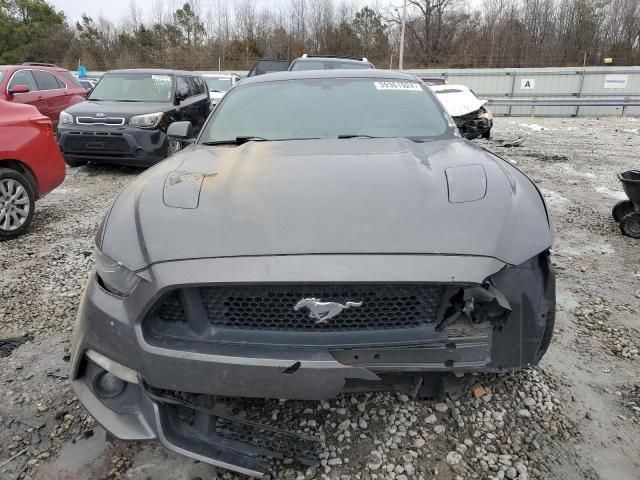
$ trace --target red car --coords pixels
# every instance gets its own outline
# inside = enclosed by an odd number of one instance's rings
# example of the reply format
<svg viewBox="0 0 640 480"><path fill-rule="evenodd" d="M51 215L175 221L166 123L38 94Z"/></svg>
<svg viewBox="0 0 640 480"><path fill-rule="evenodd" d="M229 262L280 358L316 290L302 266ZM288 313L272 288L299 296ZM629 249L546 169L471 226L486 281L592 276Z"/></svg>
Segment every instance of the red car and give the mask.
<svg viewBox="0 0 640 480"><path fill-rule="evenodd" d="M44 196L63 182L66 170L66 166L57 144L50 119L42 114L33 106L13 103L0 100L0 241L16 237L27 229L32 219L36 200Z"/></svg>
<svg viewBox="0 0 640 480"><path fill-rule="evenodd" d="M0 100L18 103L26 103L34 106L44 115L50 118L55 130L57 126L60 112L72 105L86 100L86 91L74 78L69 71L51 64L26 63L19 66L0 66Z"/></svg>

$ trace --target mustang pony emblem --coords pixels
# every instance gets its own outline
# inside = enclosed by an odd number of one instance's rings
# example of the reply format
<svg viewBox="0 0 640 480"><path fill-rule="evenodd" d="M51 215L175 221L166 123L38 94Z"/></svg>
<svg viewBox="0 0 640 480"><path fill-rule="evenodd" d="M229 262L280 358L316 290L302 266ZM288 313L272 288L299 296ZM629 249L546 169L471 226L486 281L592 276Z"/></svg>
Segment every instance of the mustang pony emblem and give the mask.
<svg viewBox="0 0 640 480"><path fill-rule="evenodd" d="M322 302L318 299L314 298L306 298L301 300L295 305L294 310L298 311L303 308L307 308L310 311L309 318L316 319L315 323L320 324L327 323L328 320L340 314L345 309L353 307L360 307L363 302L355 302L347 301L344 305L336 302Z"/></svg>

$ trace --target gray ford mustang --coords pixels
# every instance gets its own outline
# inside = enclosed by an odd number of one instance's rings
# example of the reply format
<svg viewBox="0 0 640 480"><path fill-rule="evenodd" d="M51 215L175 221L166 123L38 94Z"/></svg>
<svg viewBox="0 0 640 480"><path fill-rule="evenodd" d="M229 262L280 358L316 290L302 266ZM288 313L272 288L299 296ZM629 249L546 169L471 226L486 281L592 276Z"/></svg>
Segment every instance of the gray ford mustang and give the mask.
<svg viewBox="0 0 640 480"><path fill-rule="evenodd" d="M553 241L551 220L539 190L525 175L509 163L459 137L456 127L429 90L412 76L378 70L281 72L244 80L224 97L196 140L190 138L189 123L172 123L167 134L192 145L140 175L119 194L96 235L95 266L81 303L74 340L72 375L74 392L89 411L114 436L129 440L157 439L172 451L256 477L269 471L268 458L292 457L303 463L317 462L318 442L232 414L230 396L322 400L343 393L370 391L401 391L418 398L438 398L455 380L475 372L500 372L537 365L550 343L555 316L555 277L548 253Z"/></svg>

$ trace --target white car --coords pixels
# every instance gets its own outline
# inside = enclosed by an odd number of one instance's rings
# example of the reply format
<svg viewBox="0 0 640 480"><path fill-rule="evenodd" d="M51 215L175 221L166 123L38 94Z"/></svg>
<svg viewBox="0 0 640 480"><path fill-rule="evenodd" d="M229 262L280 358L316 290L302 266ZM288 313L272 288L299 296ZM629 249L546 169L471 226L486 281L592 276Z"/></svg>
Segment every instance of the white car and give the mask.
<svg viewBox="0 0 640 480"><path fill-rule="evenodd" d="M229 89L241 80L240 76L236 74L202 74L207 84L209 91L212 105L215 106L222 98Z"/></svg>

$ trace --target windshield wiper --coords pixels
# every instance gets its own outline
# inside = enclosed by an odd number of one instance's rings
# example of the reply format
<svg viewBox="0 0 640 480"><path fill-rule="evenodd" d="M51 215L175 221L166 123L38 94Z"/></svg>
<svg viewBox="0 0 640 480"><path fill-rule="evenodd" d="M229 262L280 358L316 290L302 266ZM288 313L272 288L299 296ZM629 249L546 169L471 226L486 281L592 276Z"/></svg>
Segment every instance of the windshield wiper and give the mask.
<svg viewBox="0 0 640 480"><path fill-rule="evenodd" d="M203 142L202 145L214 146L217 145L241 145L250 141L269 141L266 139L261 137L251 136L238 136L234 139L215 141Z"/></svg>
<svg viewBox="0 0 640 480"><path fill-rule="evenodd" d="M341 134L343 135L338 135L337 139L342 139L361 138L382 138L364 134Z"/></svg>

